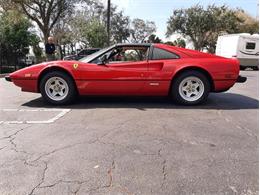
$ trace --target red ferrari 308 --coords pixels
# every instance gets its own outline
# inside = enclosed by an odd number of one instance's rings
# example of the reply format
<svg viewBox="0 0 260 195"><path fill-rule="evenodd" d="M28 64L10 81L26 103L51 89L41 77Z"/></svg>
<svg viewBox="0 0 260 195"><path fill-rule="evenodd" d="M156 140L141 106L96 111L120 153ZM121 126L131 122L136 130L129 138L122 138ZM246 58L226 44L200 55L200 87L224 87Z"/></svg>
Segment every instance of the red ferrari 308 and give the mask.
<svg viewBox="0 0 260 195"><path fill-rule="evenodd" d="M53 104L66 104L72 102L77 95L103 95L144 96L170 96L175 102L186 105L195 105L203 102L207 99L209 92L222 92L227 90L233 86L236 82L246 82L246 77L239 76L239 61L236 59L229 59L209 54L187 49L161 44L117 44L99 51L78 61L59 61L47 62L25 68L10 74L5 79L22 88L22 91L35 92L40 92L46 101Z"/></svg>

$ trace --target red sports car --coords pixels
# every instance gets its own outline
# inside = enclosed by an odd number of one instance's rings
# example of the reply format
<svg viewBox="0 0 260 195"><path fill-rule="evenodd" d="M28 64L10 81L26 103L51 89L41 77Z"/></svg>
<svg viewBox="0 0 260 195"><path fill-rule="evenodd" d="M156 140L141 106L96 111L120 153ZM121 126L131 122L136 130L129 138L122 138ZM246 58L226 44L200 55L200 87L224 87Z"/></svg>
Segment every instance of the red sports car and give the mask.
<svg viewBox="0 0 260 195"><path fill-rule="evenodd" d="M16 85L22 88L22 91L35 92L40 92L46 101L53 104L65 104L69 103L78 95L112 95L135 96L169 96L176 102L181 104L190 105L198 104L203 102L207 99L209 92L222 92L227 90L233 86L236 82L246 82L246 77L239 76L239 61L235 59L229 59L192 50L180 48L162 44L117 44L110 47L106 48L84 58L79 61L59 61L47 62L25 68L12 73L6 77L6 81L11 81Z"/></svg>

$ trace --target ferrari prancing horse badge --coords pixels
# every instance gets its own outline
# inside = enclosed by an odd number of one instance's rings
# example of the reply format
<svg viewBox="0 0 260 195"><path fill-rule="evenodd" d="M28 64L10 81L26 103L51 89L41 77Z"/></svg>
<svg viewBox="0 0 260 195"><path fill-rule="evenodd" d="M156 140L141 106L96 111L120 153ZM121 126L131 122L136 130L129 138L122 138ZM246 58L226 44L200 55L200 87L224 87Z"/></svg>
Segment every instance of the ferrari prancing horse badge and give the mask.
<svg viewBox="0 0 260 195"><path fill-rule="evenodd" d="M73 64L73 68L76 69L77 69L79 65L77 64Z"/></svg>

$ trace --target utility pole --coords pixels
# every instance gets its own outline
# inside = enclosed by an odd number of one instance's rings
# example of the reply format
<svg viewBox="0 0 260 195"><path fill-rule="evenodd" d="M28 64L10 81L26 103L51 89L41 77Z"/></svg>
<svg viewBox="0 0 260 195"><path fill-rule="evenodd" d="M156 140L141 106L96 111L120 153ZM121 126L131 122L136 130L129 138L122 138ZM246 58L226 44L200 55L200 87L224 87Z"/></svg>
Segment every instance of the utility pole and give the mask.
<svg viewBox="0 0 260 195"><path fill-rule="evenodd" d="M107 44L109 47L110 43L110 14L111 10L110 12L111 8L111 0L108 0L107 5Z"/></svg>

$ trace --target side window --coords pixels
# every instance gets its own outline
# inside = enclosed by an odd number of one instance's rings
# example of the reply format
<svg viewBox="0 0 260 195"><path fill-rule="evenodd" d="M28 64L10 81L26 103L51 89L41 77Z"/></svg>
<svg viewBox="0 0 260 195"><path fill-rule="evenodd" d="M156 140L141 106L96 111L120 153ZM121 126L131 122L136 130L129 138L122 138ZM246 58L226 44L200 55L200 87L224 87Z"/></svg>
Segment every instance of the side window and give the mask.
<svg viewBox="0 0 260 195"><path fill-rule="evenodd" d="M98 50L87 50L86 54L84 55L90 55L96 52Z"/></svg>
<svg viewBox="0 0 260 195"><path fill-rule="evenodd" d="M86 51L87 50L82 50L77 54L80 55L85 55Z"/></svg>
<svg viewBox="0 0 260 195"><path fill-rule="evenodd" d="M89 50L88 49L80 51L78 55L88 55L92 54L96 52L96 50Z"/></svg>
<svg viewBox="0 0 260 195"><path fill-rule="evenodd" d="M148 51L148 47L121 47L114 49L109 56L109 63L115 63L130 62L134 62L147 60Z"/></svg>
<svg viewBox="0 0 260 195"><path fill-rule="evenodd" d="M133 47L129 46L123 47L117 47L110 50L90 62L96 64L97 64L102 62L102 59L105 55L107 60L106 63L111 64L119 63L130 62L144 61L148 59L149 47L141 47L143 46Z"/></svg>
<svg viewBox="0 0 260 195"><path fill-rule="evenodd" d="M179 56L178 55L171 52L167 51L163 49L160 49L155 47L153 50L152 60L168 59L179 59Z"/></svg>
<svg viewBox="0 0 260 195"><path fill-rule="evenodd" d="M249 50L254 50L256 46L256 43L252 42L247 42L246 45L246 49Z"/></svg>

